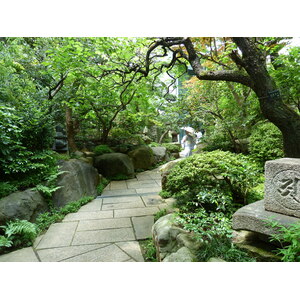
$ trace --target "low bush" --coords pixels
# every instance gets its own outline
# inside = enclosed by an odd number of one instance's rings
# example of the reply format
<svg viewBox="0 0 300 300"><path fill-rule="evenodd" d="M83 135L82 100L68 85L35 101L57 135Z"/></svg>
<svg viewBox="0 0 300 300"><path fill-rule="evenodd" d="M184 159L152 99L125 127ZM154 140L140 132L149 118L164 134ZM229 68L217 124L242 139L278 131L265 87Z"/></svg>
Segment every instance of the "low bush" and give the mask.
<svg viewBox="0 0 300 300"><path fill-rule="evenodd" d="M9 182L0 182L0 198L2 198L16 191L17 191L17 186Z"/></svg>
<svg viewBox="0 0 300 300"><path fill-rule="evenodd" d="M170 143L164 143L160 146L162 146L166 148L168 152L173 153L179 153L181 150L181 146L179 145L174 144Z"/></svg>
<svg viewBox="0 0 300 300"><path fill-rule="evenodd" d="M280 257L283 262L300 262L300 222L294 223L287 227L280 225L278 222L272 221L269 224L270 227L275 228L278 233L272 235L271 241L275 241L281 244L281 248L277 248L276 252Z"/></svg>
<svg viewBox="0 0 300 300"><path fill-rule="evenodd" d="M212 239L209 243L205 243L197 253L197 257L198 261L203 262L207 262L211 257L223 259L227 262L256 262L255 258L251 256L245 251L237 247L233 244L229 238L225 237L220 237Z"/></svg>
<svg viewBox="0 0 300 300"><path fill-rule="evenodd" d="M269 122L263 122L257 124L254 128L251 134L250 138L249 151L251 156L263 167L267 160L272 160L284 157L282 135L279 129L273 124Z"/></svg>
<svg viewBox="0 0 300 300"><path fill-rule="evenodd" d="M96 155L100 155L108 153L112 153L114 151L107 145L99 145L95 147L93 151Z"/></svg>
<svg viewBox="0 0 300 300"><path fill-rule="evenodd" d="M255 163L247 157L241 154L236 154L229 152L225 152L217 150L212 152L204 152L200 154L196 154L178 162L170 172L164 190L177 199L179 203L183 204L189 202L200 203L197 205L204 205L204 193L208 192L208 198L212 189L216 190L213 194L217 195L218 193L231 198L234 203L238 203L245 204L250 188L256 186L259 182L259 172Z"/></svg>

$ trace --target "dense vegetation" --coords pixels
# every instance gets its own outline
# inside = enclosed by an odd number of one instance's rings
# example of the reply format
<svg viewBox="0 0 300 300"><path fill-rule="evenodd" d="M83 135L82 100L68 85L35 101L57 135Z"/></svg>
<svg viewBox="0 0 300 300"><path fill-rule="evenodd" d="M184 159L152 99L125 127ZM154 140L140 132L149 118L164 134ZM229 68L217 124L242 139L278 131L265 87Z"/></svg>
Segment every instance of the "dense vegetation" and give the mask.
<svg viewBox="0 0 300 300"><path fill-rule="evenodd" d="M65 128L71 157L77 150L94 151L97 155L113 152L127 152L138 144L163 145L173 154L181 151L178 145L171 144L171 133L179 134L181 127L188 125L204 133L195 155L180 162L170 173L164 194L176 196L179 205L178 224L199 234L199 238L207 241L230 236L230 217L239 206L262 199L263 169L265 161L283 157L285 152L297 157L298 134L294 134L298 123L300 109L299 70L300 52L298 46L281 53L288 39L280 38L233 39L220 38L37 38L0 38L0 45L0 193L0 198L18 190L34 187L49 196L56 189L55 181L59 173L57 166L58 155L52 151L56 124ZM14 241L13 225L9 223L2 228L1 245L11 246ZM264 74L266 82L281 93L272 96L266 88L267 83L258 86ZM28 241L36 234L21 220L14 228L28 228ZM256 79L253 74L250 57L257 63L258 56L260 68ZM179 90L178 97L172 90L177 79ZM269 97L273 102L273 107L268 107L264 100ZM290 116L288 121L281 118L280 111ZM291 136L286 128L287 121L291 129ZM193 70L186 73L190 64ZM163 76L165 70L169 76Z"/></svg>

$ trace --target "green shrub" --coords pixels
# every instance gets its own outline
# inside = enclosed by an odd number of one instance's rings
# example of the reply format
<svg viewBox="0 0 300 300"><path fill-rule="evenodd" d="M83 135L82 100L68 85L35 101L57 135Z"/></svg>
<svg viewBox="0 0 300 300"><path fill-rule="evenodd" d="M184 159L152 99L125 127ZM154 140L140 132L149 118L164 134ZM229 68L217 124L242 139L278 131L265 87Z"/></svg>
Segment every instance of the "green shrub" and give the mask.
<svg viewBox="0 0 300 300"><path fill-rule="evenodd" d="M225 152L217 150L212 152L204 152L200 154L196 154L177 163L171 170L167 178L165 190L177 199L179 203L183 204L192 201L201 203L201 196L198 196L201 191L215 189L224 195L231 197L234 203L245 203L246 198L250 188L256 186L259 182L259 175L257 167L255 163L247 157L241 154L236 154L229 152Z"/></svg>
<svg viewBox="0 0 300 300"><path fill-rule="evenodd" d="M207 212L204 208L200 208L193 212L180 212L176 214L175 222L185 230L195 233L195 237L202 242L212 240L213 238L225 236L227 237L231 237L232 233L230 217L225 215L223 212Z"/></svg>
<svg viewBox="0 0 300 300"><path fill-rule="evenodd" d="M205 151L213 151L217 150L228 151L234 152L234 146L228 134L224 131L219 131L215 130L215 131L208 135L204 135L201 139L201 143L205 143L205 147L202 149Z"/></svg>
<svg viewBox="0 0 300 300"><path fill-rule="evenodd" d="M8 182L0 182L0 198L2 198L16 191L17 189L16 185L13 184Z"/></svg>
<svg viewBox="0 0 300 300"><path fill-rule="evenodd" d="M249 151L251 156L256 160L263 166L267 160L272 160L284 157L282 135L279 129L273 124L269 122L264 122L262 123L258 123L254 128L250 137Z"/></svg>
<svg viewBox="0 0 300 300"><path fill-rule="evenodd" d="M155 222L160 218L168 214L167 210L165 209L163 209L159 211L154 215L154 222Z"/></svg>
<svg viewBox="0 0 300 300"><path fill-rule="evenodd" d="M179 145L174 144L170 143L164 143L160 146L162 146L166 148L168 152L173 153L179 153L181 150L181 146Z"/></svg>
<svg viewBox="0 0 300 300"><path fill-rule="evenodd" d="M153 238L150 238L142 241L140 241L140 244L144 258L145 261L148 262L157 262L156 253L156 248L152 239Z"/></svg>
<svg viewBox="0 0 300 300"><path fill-rule="evenodd" d="M279 224L278 222L273 221L269 223L269 227L275 228L278 233L272 235L271 241L275 241L280 243L281 247L275 252L280 256L282 261L287 262L300 262L300 222L292 224L287 227Z"/></svg>
<svg viewBox="0 0 300 300"><path fill-rule="evenodd" d="M107 153L111 153L114 151L107 145L99 145L95 147L93 151L96 155L101 155Z"/></svg>
<svg viewBox="0 0 300 300"><path fill-rule="evenodd" d="M237 247L232 243L230 239L226 237L221 237L223 238L218 237L213 239L209 242L204 244L198 252L197 255L197 259L202 262L206 262L213 257L222 259L228 262L255 262L256 260L252 257L245 251Z"/></svg>

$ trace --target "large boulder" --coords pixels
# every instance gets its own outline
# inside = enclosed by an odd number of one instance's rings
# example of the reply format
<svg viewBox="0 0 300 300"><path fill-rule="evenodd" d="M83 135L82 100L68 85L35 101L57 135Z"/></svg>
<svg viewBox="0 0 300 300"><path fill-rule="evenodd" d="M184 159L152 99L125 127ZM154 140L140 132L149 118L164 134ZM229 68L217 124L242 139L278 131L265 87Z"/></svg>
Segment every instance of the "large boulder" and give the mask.
<svg viewBox="0 0 300 300"><path fill-rule="evenodd" d="M155 162L152 149L148 146L143 146L145 145L141 146L140 146L133 150L128 153L128 156L132 159L134 167L135 170L140 169L147 170L151 168L151 167L154 163Z"/></svg>
<svg viewBox="0 0 300 300"><path fill-rule="evenodd" d="M54 192L52 199L55 206L60 208L70 202L76 201L85 196L96 196L97 192L96 188L99 182L99 175L97 171L94 167L87 163L80 160L74 159L66 161L62 161L60 164L60 170L66 172L59 176L57 183L61 188Z"/></svg>
<svg viewBox="0 0 300 300"><path fill-rule="evenodd" d="M166 147L151 147L151 149L152 149L155 160L156 163L164 161L166 161L168 157L167 152L167 151Z"/></svg>
<svg viewBox="0 0 300 300"><path fill-rule="evenodd" d="M98 169L99 173L106 177L113 177L117 175L122 175L131 178L135 177L134 176L134 167L132 162L128 155L121 153L108 153L96 157L95 159L94 166Z"/></svg>
<svg viewBox="0 0 300 300"><path fill-rule="evenodd" d="M167 262L176 261L181 261L185 262L190 261L196 261L195 252L200 248L202 244L196 240L192 233L186 231L176 225L175 220L174 214L169 214L162 217L156 221L152 228L152 234L154 242L157 251L157 257L159 261Z"/></svg>
<svg viewBox="0 0 300 300"><path fill-rule="evenodd" d="M23 191L18 191L11 194L1 199L0 200L0 225L4 225L7 221L15 219L22 219L30 221L35 221L38 214L47 211L48 207L47 201L44 199L38 191L34 191L30 189Z"/></svg>

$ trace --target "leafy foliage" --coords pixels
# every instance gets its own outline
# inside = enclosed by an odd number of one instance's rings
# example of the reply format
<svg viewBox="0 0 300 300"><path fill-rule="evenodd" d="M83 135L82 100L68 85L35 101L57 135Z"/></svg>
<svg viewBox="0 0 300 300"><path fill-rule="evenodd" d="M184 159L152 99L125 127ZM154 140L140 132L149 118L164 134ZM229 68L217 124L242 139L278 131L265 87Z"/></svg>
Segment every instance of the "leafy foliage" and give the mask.
<svg viewBox="0 0 300 300"><path fill-rule="evenodd" d="M273 160L284 156L283 148L283 144L281 132L279 130L276 126L269 122L258 123L254 128L250 137L250 141L249 150L252 157L256 159L263 167L266 160Z"/></svg>
<svg viewBox="0 0 300 300"><path fill-rule="evenodd" d="M238 248L233 244L229 238L225 237L220 237L212 239L209 243L205 243L197 254L197 259L204 262L208 261L211 257L220 258L228 262L254 262L256 261L253 257L249 256L247 252L242 250Z"/></svg>
<svg viewBox="0 0 300 300"><path fill-rule="evenodd" d="M107 180L109 179L103 178L99 184L98 184L96 188L97 190L97 194L100 195L101 195L104 189L109 183L111 181Z"/></svg>
<svg viewBox="0 0 300 300"><path fill-rule="evenodd" d="M163 143L162 146L166 148L168 152L173 153L179 153L181 150L181 146L179 145L174 144L170 143Z"/></svg>
<svg viewBox="0 0 300 300"><path fill-rule="evenodd" d="M37 235L37 230L36 226L32 223L25 220L13 220L15 221L10 221L5 225L0 227L4 230L4 234L6 239L6 246L4 247L11 247L12 245L15 247L26 246L30 246L33 242ZM2 237L3 241L5 240Z"/></svg>
<svg viewBox="0 0 300 300"><path fill-rule="evenodd" d="M287 227L279 224L278 222L273 221L268 224L271 228L275 228L278 233L272 235L271 241L276 241L280 243L282 247L277 250L277 252L280 256L282 261L287 262L300 262L300 222L292 224Z"/></svg>
<svg viewBox="0 0 300 300"><path fill-rule="evenodd" d="M0 198L4 197L16 191L17 191L17 187L14 185L8 182L0 182Z"/></svg>
<svg viewBox="0 0 300 300"><path fill-rule="evenodd" d="M111 153L114 151L107 145L99 145L94 148L94 153L97 155L101 155L107 153Z"/></svg>
<svg viewBox="0 0 300 300"><path fill-rule="evenodd" d="M258 170L253 161L241 154L234 154L229 152L217 151L211 152L204 152L200 154L196 154L179 162L175 166L170 172L168 176L165 190L173 195L177 199L183 203L188 201L199 202L206 198L200 195L196 198L200 191L210 190L214 188L230 198L235 202L240 203L244 203L250 188L258 184Z"/></svg>

